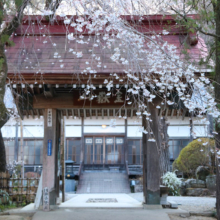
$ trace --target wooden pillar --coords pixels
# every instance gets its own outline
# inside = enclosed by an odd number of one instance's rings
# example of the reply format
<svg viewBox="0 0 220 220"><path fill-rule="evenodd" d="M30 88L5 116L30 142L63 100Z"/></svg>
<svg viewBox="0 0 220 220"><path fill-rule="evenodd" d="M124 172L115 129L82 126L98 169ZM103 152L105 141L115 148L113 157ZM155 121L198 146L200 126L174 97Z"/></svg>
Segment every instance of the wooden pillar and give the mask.
<svg viewBox="0 0 220 220"><path fill-rule="evenodd" d="M57 110L55 109L45 109L44 114L44 136L43 157L43 173L42 186L43 190L46 186L47 187L49 192L50 198L50 202L49 200L50 205L55 205L56 203L56 187L60 186L56 184L57 180L57 173L58 159L57 161L58 139L60 137L57 137L58 132L57 131L58 123ZM50 142L52 147L51 149L51 153L49 148Z"/></svg>
<svg viewBox="0 0 220 220"><path fill-rule="evenodd" d="M81 120L81 158L80 156L82 164L84 161L84 147L85 149L84 145L84 141L85 143L84 138L84 117L82 117Z"/></svg>
<svg viewBox="0 0 220 220"><path fill-rule="evenodd" d="M125 119L125 133L124 148L124 155L125 159L124 164L125 164L127 160L128 162L128 143L127 139L128 141L127 134L127 119Z"/></svg>
<svg viewBox="0 0 220 220"><path fill-rule="evenodd" d="M160 203L160 173L161 175L160 168L160 158L157 146L157 144L160 144L160 139L158 130L159 126L159 122L158 111L152 104L149 104L148 110L151 114L151 116L152 122L147 121L145 116L143 116L142 123L144 127L148 132L152 129L152 131L155 137L156 141L157 142L152 142L148 141L149 135L149 133L147 134L143 134L142 142L143 150L143 181L144 199L144 203L148 205L159 205Z"/></svg>
<svg viewBox="0 0 220 220"><path fill-rule="evenodd" d="M20 147L21 151L20 149L22 164L22 172L21 170L22 174L22 178L24 179L24 151L23 136L23 123L21 118L20 120Z"/></svg>
<svg viewBox="0 0 220 220"><path fill-rule="evenodd" d="M65 116L63 116L61 120L61 158L62 174L62 202L65 202L65 152L66 154L65 149Z"/></svg>

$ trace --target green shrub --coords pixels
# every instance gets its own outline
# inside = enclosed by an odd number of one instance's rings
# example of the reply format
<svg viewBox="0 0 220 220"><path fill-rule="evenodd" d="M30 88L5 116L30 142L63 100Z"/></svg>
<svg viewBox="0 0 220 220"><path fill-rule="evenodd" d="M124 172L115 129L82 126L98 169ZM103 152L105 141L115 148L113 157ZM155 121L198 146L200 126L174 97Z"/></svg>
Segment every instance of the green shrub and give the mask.
<svg viewBox="0 0 220 220"><path fill-rule="evenodd" d="M195 172L197 167L200 166L207 166L209 167L211 172L213 172L212 162L213 154L215 147L215 141L211 139L204 138L200 138L191 142L184 148L181 151L178 158L174 161L173 166L173 170L178 170L183 172L183 173L189 177L195 177Z"/></svg>

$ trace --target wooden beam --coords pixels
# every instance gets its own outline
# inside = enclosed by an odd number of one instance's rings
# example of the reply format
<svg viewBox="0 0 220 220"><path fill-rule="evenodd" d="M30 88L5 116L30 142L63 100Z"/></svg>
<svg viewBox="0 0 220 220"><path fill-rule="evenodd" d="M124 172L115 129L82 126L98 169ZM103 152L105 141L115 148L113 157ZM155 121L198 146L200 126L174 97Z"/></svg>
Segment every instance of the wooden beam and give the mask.
<svg viewBox="0 0 220 220"><path fill-rule="evenodd" d="M104 119L104 110L102 108L102 119Z"/></svg>
<svg viewBox="0 0 220 220"><path fill-rule="evenodd" d="M61 110L61 119L64 119L63 114L63 110Z"/></svg>
<svg viewBox="0 0 220 220"><path fill-rule="evenodd" d="M45 88L44 91L44 93L45 97L50 98L54 97L54 90L52 86L51 87L51 84L49 88Z"/></svg>
<svg viewBox="0 0 220 220"><path fill-rule="evenodd" d="M97 109L95 110L96 114L96 119L98 119L98 110Z"/></svg>
<svg viewBox="0 0 220 220"><path fill-rule="evenodd" d="M109 120L109 109L107 109L107 114Z"/></svg>
<svg viewBox="0 0 220 220"><path fill-rule="evenodd" d="M78 116L80 120L80 109L78 107Z"/></svg>
<svg viewBox="0 0 220 220"><path fill-rule="evenodd" d="M115 109L113 109L113 116L115 119Z"/></svg>
<svg viewBox="0 0 220 220"><path fill-rule="evenodd" d="M74 109L72 109L72 118L74 118Z"/></svg>
<svg viewBox="0 0 220 220"><path fill-rule="evenodd" d="M133 109L131 109L131 116L130 116L132 120L133 116Z"/></svg>
<svg viewBox="0 0 220 220"><path fill-rule="evenodd" d="M92 109L90 107L90 119L92 119Z"/></svg>
<svg viewBox="0 0 220 220"><path fill-rule="evenodd" d="M186 109L184 107L182 115L182 120L184 120L186 112Z"/></svg>
<svg viewBox="0 0 220 220"><path fill-rule="evenodd" d="M37 114L38 118L39 120L40 118L40 116L39 109L36 109Z"/></svg>
<svg viewBox="0 0 220 220"><path fill-rule="evenodd" d="M31 111L30 109L32 116L33 120L35 118L33 108Z"/></svg>
<svg viewBox="0 0 220 220"><path fill-rule="evenodd" d="M26 112L26 117L29 118L29 113L27 109Z"/></svg>
<svg viewBox="0 0 220 220"><path fill-rule="evenodd" d="M34 89L38 95L39 93L40 95L40 90L38 86L35 86Z"/></svg>
<svg viewBox="0 0 220 220"><path fill-rule="evenodd" d="M68 120L69 118L68 109L66 109L66 116Z"/></svg>

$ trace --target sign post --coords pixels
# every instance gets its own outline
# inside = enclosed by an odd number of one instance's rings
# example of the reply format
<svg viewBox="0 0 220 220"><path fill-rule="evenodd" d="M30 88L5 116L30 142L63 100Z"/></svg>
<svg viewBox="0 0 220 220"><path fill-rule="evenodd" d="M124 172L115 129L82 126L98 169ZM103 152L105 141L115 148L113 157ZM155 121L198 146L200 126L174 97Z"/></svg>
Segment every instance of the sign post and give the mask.
<svg viewBox="0 0 220 220"><path fill-rule="evenodd" d="M50 211L49 198L49 191L47 187L46 186L43 190L43 211Z"/></svg>

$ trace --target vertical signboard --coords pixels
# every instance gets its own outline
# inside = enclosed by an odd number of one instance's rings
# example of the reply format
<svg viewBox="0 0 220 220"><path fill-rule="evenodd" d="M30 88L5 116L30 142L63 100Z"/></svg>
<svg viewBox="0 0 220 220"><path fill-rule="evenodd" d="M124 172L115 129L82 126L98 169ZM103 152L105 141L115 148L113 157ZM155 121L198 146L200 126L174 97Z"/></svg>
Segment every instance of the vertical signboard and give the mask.
<svg viewBox="0 0 220 220"><path fill-rule="evenodd" d="M49 198L49 191L47 187L46 186L43 190L43 210L46 211L50 211Z"/></svg>
<svg viewBox="0 0 220 220"><path fill-rule="evenodd" d="M47 152L47 156L51 156L52 154L52 141L50 138L48 141Z"/></svg>
<svg viewBox="0 0 220 220"><path fill-rule="evenodd" d="M47 125L48 127L52 127L52 109L48 109L47 116Z"/></svg>

